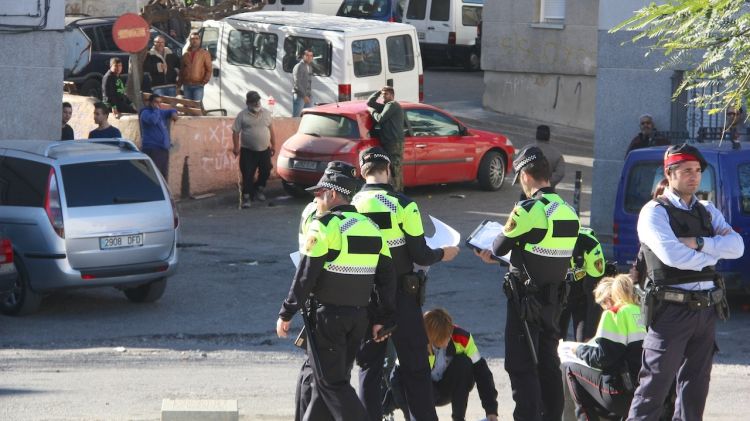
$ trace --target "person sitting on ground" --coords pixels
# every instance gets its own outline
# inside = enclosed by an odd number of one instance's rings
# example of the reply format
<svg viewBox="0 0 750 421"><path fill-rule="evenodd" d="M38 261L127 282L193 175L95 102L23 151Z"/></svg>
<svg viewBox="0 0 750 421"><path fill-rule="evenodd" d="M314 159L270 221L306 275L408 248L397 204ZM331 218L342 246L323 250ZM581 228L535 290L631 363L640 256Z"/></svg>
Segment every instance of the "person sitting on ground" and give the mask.
<svg viewBox="0 0 750 421"><path fill-rule="evenodd" d="M633 150L647 147L663 145L669 145L668 139L658 134L652 116L648 114L645 114L640 117L640 132L632 139L630 144L628 147L626 154Z"/></svg>
<svg viewBox="0 0 750 421"><path fill-rule="evenodd" d="M591 342L574 347L576 356L584 361L586 365L574 362L565 362L561 364L563 379L567 384L576 406L575 412L578 420L594 421L602 418L622 418L627 417L641 365L642 346L646 331L641 320L641 313L636 297L634 283L628 275L621 274L614 277L606 277L601 280L594 291L596 301L604 310L601 317L595 337Z"/></svg>
<svg viewBox="0 0 750 421"><path fill-rule="evenodd" d="M118 128L110 125L108 118L110 113L110 109L104 102L97 102L94 106L94 121L97 126L98 127L89 132L88 139L101 138L122 138L122 134Z"/></svg>
<svg viewBox="0 0 750 421"><path fill-rule="evenodd" d="M486 361L480 354L470 333L454 324L451 316L445 309L437 308L424 313L424 323L429 341L428 348L435 406L452 405L452 420L460 421L465 419L469 394L476 383L479 396L488 421L498 421L498 411L497 392L495 388L493 376ZM404 408L405 396L400 395L398 375L400 367L396 366L391 382L393 386L392 392L395 396L393 400L399 408Z"/></svg>

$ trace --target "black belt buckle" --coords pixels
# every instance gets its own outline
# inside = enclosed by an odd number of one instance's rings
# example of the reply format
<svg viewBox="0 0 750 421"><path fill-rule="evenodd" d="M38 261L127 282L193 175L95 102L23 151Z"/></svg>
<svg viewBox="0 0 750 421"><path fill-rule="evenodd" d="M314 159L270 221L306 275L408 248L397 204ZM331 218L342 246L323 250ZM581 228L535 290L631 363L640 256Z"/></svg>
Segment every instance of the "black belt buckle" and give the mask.
<svg viewBox="0 0 750 421"><path fill-rule="evenodd" d="M689 295L685 292L682 292L671 289L665 289L662 294L662 300L675 303L684 303L688 302Z"/></svg>

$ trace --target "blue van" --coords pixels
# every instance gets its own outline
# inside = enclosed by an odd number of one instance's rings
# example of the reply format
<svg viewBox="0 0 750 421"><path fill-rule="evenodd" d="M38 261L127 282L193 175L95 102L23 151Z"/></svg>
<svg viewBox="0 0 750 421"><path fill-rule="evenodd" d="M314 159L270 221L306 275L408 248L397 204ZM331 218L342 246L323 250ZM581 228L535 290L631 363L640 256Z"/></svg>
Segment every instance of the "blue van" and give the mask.
<svg viewBox="0 0 750 421"><path fill-rule="evenodd" d="M663 170L663 157L667 147L662 146L635 150L629 153L626 158L619 184L615 205L613 233L613 253L621 271L626 271L635 260L639 247L636 226L639 213L643 205L649 201L655 188L664 177ZM731 150L731 142L725 142L722 146L707 144L696 144L709 164L703 174L699 190L696 194L699 198L713 202L722 213L727 221L742 237L746 244L750 231L750 149ZM750 291L750 252L739 259L720 261L716 268L724 275L728 289Z"/></svg>
<svg viewBox="0 0 750 421"><path fill-rule="evenodd" d="M376 20L391 22L402 22L406 0L344 0L341 5L337 13L338 16Z"/></svg>

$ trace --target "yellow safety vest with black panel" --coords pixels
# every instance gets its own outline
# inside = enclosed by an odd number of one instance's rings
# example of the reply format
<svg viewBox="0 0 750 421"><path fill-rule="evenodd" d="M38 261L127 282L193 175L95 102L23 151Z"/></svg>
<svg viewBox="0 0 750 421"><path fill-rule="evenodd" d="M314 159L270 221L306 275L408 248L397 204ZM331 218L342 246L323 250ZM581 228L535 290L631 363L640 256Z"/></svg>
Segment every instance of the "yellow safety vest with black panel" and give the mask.
<svg viewBox="0 0 750 421"><path fill-rule="evenodd" d="M320 303L347 306L368 306L380 256L390 257L390 252L377 226L369 219L363 215L354 211L352 206L350 211L346 210L327 213L313 220L308 229L300 253L311 258L325 257L326 261L312 291Z"/></svg>
<svg viewBox="0 0 750 421"><path fill-rule="evenodd" d="M511 263L522 275L527 273L539 287L549 283L564 281L578 237L580 222L575 210L548 186L536 192L531 199L520 202L512 211L501 234L494 240L493 251L498 257L512 250Z"/></svg>
<svg viewBox="0 0 750 421"><path fill-rule="evenodd" d="M429 266L443 259L443 249L433 250L426 245L420 210L417 204L409 198L394 191L389 184L366 184L359 193L354 196L352 203L358 211L365 215L378 225L387 244L390 249L397 275L401 275L412 272L414 263L424 266Z"/></svg>
<svg viewBox="0 0 750 421"><path fill-rule="evenodd" d="M578 275L579 271L588 276L593 278L597 278L604 275L605 267L605 260L602 248L592 229L587 227L581 227L571 261L571 266L576 272L576 279L579 280L584 277Z"/></svg>

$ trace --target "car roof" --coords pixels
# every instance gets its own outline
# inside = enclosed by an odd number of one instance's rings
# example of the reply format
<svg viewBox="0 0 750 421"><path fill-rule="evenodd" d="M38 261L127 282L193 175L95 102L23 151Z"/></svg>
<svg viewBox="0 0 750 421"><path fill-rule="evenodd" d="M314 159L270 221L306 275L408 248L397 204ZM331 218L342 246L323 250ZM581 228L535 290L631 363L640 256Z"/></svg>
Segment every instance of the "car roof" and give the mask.
<svg viewBox="0 0 750 421"><path fill-rule="evenodd" d="M303 110L303 112L321 113L345 115L351 117L362 114L369 114L366 100L356 100L354 101L350 101L326 104ZM416 108L433 110L438 111L443 111L436 107L422 103L416 103L404 101L398 101L398 102L404 110L412 109Z"/></svg>
<svg viewBox="0 0 750 421"><path fill-rule="evenodd" d="M30 140L0 140L0 150L8 150L28 153L42 158L46 158L56 160L66 160L80 158L88 158L86 160L94 160L123 153L140 153L133 143L127 140L119 139L99 139L95 141L80 139L82 140L70 141Z"/></svg>
<svg viewBox="0 0 750 421"><path fill-rule="evenodd" d="M226 21L233 23L252 22L283 26L289 26L328 31L351 33L381 34L385 28L389 28L405 30L414 30L411 25L353 18L300 12L282 11L269 11L267 12L247 12L225 18Z"/></svg>
<svg viewBox="0 0 750 421"><path fill-rule="evenodd" d="M732 141L724 141L721 145L717 142L705 143L689 143L699 149L702 154L707 157L716 155L741 154L745 155L750 153L750 149L740 149L738 150L732 149ZM631 151L628 155L626 161L655 160L662 160L665 152L668 146L651 146L653 147L642 148Z"/></svg>
<svg viewBox="0 0 750 421"><path fill-rule="evenodd" d="M105 17L79 16L65 16L65 25L67 26L73 24L78 26L87 25L95 25L108 24L113 23L118 18L114 16Z"/></svg>

